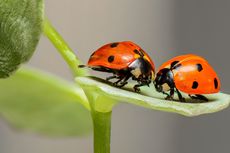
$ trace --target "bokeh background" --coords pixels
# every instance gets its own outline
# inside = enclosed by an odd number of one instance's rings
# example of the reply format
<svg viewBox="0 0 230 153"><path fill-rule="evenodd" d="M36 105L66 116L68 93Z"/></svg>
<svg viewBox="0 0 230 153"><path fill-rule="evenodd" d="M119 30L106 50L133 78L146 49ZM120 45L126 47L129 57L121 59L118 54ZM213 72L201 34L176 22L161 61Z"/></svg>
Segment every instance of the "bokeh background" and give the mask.
<svg viewBox="0 0 230 153"><path fill-rule="evenodd" d="M51 0L46 0L46 14L58 30L81 59L86 62L91 52L106 43L115 41L130 40L134 41L150 54L157 66L172 57L181 54L190 53L194 53L205 57L218 73L222 82L222 91L230 94L230 73L229 69L230 43L230 1L222 0L130 0L118 0L114 1L108 0L67 0L63 1ZM229 132L230 126L230 109L217 113L193 118L189 118L170 113L149 110L132 105L121 104L114 109L112 121L112 137L111 152L114 153L210 153L229 153L229 148L230 136ZM5 121L0 120L0 153L91 153L93 149L92 135L85 138L51 138L31 133L17 131L8 125ZM28 64L33 66L53 73L66 79L72 80L68 67L54 48L46 38L43 36L32 59Z"/></svg>

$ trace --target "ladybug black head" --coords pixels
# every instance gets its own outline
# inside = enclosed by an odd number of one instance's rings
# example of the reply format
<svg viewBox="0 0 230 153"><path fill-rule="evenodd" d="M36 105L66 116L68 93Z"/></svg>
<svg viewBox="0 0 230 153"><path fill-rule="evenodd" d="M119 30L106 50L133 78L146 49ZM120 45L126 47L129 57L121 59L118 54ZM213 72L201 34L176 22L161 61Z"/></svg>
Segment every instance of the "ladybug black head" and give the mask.
<svg viewBox="0 0 230 153"><path fill-rule="evenodd" d="M155 79L154 84L155 87L158 92L168 91L170 88L174 86L173 77L172 71L170 69L164 68L165 69L161 69L157 74Z"/></svg>

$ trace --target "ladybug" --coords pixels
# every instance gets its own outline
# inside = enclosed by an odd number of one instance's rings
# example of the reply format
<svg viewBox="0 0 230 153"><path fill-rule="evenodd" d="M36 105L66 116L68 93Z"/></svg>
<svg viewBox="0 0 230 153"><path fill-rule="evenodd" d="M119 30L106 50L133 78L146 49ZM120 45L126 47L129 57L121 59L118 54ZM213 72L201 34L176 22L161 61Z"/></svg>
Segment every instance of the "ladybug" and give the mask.
<svg viewBox="0 0 230 153"><path fill-rule="evenodd" d="M136 92L140 91L139 87L146 85L150 86L149 85L155 77L155 70L153 61L150 59L149 55L136 44L130 41L125 41L121 42L116 42L107 44L103 46L94 52L92 54L90 57L87 65L79 65L79 67L85 67L85 66L97 71L108 72L114 74L111 76L106 78L106 80L116 79L116 81L112 84L117 87L122 87L126 85L129 78L133 80L137 81L137 84L133 87Z"/></svg>
<svg viewBox="0 0 230 153"><path fill-rule="evenodd" d="M157 91L167 95L168 96L164 99L173 100L174 92L176 92L180 101L185 103L185 97L184 99L180 92L181 91L188 94L190 98L204 101L208 101L208 99L204 96L201 94L207 94L216 93L220 91L220 81L216 73L213 69L205 59L199 56L191 54L186 54L188 55L183 55L175 57L166 62L162 65L160 67L155 79L154 84ZM166 92L169 91L169 94Z"/></svg>

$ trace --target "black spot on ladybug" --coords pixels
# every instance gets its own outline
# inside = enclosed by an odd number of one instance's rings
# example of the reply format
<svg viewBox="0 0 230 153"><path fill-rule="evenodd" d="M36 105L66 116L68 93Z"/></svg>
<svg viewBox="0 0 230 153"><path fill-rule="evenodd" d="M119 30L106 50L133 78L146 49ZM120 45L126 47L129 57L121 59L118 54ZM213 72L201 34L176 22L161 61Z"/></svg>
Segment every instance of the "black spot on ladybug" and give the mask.
<svg viewBox="0 0 230 153"><path fill-rule="evenodd" d="M194 81L192 87L192 89L197 89L198 85L198 82L196 81Z"/></svg>
<svg viewBox="0 0 230 153"><path fill-rule="evenodd" d="M171 67L173 67L180 61L174 61L171 63Z"/></svg>
<svg viewBox="0 0 230 153"><path fill-rule="evenodd" d="M135 53L140 55L139 51L136 49L135 48L134 53Z"/></svg>
<svg viewBox="0 0 230 153"><path fill-rule="evenodd" d="M141 56L142 58L144 55L144 53L142 49L139 50L135 49L134 52L135 53Z"/></svg>
<svg viewBox="0 0 230 153"><path fill-rule="evenodd" d="M214 84L216 90L218 87L218 82L216 78L214 78Z"/></svg>
<svg viewBox="0 0 230 153"><path fill-rule="evenodd" d="M197 69L200 73L203 69L202 65L200 64L196 64L197 68Z"/></svg>
<svg viewBox="0 0 230 153"><path fill-rule="evenodd" d="M144 52L141 48L139 51L140 56L143 57L144 56Z"/></svg>
<svg viewBox="0 0 230 153"><path fill-rule="evenodd" d="M109 46L112 48L113 48L117 47L119 43L113 43Z"/></svg>
<svg viewBox="0 0 230 153"><path fill-rule="evenodd" d="M174 69L180 68L179 67L183 64L178 64L174 66Z"/></svg>
<svg viewBox="0 0 230 153"><path fill-rule="evenodd" d="M112 55L108 57L108 62L112 63L114 60L114 56Z"/></svg>
<svg viewBox="0 0 230 153"><path fill-rule="evenodd" d="M179 63L179 61L178 61L173 61L171 64L171 69L176 69L182 65L177 63Z"/></svg>

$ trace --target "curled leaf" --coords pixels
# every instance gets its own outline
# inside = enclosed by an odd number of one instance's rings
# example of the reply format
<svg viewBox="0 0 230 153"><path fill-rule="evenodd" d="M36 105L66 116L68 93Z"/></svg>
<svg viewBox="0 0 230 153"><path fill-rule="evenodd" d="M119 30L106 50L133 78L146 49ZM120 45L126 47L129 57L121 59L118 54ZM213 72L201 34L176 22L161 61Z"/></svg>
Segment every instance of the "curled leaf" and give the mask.
<svg viewBox="0 0 230 153"><path fill-rule="evenodd" d="M4 78L9 76L13 71L17 69L20 64L28 60L32 55L40 38L41 32L42 32L43 14L44 11L43 0L0 0L0 78Z"/></svg>
<svg viewBox="0 0 230 153"><path fill-rule="evenodd" d="M222 93L212 94L207 96L210 101L205 103L197 103L197 101L193 101L189 98L185 96L187 99L186 98L187 103L183 103L176 101L170 101L164 100L164 96L160 93L156 92L153 86L149 87L142 87L141 90L143 92L139 93L141 94L133 92L132 86L127 87L126 89L127 90L114 87L103 80L98 78L90 77L78 77L74 80L89 92L89 90L96 92L100 95L103 95L110 98L110 99L114 101L115 100L117 101L130 103L144 107L156 110L159 110L168 112L172 112L187 116L195 116L203 114L212 113L222 110L227 107L229 106L230 100L230 95L229 95ZM104 105L107 105L106 102ZM103 103L99 104L103 105Z"/></svg>

